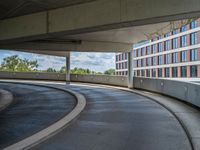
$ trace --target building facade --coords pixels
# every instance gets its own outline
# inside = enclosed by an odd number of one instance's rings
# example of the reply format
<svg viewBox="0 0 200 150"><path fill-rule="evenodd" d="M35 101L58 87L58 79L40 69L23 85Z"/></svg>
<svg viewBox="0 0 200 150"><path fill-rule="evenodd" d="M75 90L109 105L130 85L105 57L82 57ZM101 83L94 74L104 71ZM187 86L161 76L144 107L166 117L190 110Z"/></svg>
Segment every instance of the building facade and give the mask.
<svg viewBox="0 0 200 150"><path fill-rule="evenodd" d="M139 77L162 78L200 78L200 18L191 23L164 35L153 39L149 42L145 44L133 48L133 52L134 76ZM116 75L126 76L128 72L127 53L116 53Z"/></svg>

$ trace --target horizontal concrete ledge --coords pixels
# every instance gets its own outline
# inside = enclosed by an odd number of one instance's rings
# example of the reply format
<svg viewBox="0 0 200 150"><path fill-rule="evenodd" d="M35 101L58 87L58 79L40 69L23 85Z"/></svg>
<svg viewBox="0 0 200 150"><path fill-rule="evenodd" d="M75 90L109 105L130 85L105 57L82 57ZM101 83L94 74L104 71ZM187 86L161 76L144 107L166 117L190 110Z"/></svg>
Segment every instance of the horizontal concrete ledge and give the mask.
<svg viewBox="0 0 200 150"><path fill-rule="evenodd" d="M58 81L66 81L66 74L56 73L47 73L29 72L6 72L0 71L0 78L3 79L12 79L31 80L41 80ZM111 85L127 87L127 77L121 76L100 75L85 75L71 74L70 77L70 81L75 82L81 82L94 83Z"/></svg>
<svg viewBox="0 0 200 150"><path fill-rule="evenodd" d="M200 93L200 84L198 84L191 82L177 81L173 80L161 79L154 79L146 78L134 77L134 88L139 89L145 90L162 94L176 98L182 101L186 102L195 106L200 107L200 99L199 101Z"/></svg>
<svg viewBox="0 0 200 150"><path fill-rule="evenodd" d="M52 88L57 90L61 90L69 93L75 96L77 100L77 104L73 110L68 114L60 120L53 124L41 131L23 140L16 143L5 148L3 149L6 150L17 150L28 149L40 143L54 135L60 131L68 125L76 118L77 118L84 109L86 105L86 100L84 96L83 95L71 90L63 88L53 87L55 86L36 84L28 83L24 83L18 82L19 85L20 84L30 85L47 87L48 88ZM14 83L16 84L17 82L6 82L2 81L0 82L7 83Z"/></svg>
<svg viewBox="0 0 200 150"><path fill-rule="evenodd" d="M0 90L0 111L1 111L7 108L13 101L13 96L11 92L1 89Z"/></svg>

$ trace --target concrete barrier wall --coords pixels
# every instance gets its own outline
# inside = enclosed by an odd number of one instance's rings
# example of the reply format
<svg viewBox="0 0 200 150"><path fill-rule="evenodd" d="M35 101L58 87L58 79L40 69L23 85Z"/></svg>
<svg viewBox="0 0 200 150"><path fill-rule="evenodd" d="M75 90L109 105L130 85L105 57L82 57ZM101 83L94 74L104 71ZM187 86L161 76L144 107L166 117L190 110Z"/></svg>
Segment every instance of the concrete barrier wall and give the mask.
<svg viewBox="0 0 200 150"><path fill-rule="evenodd" d="M90 83L105 84L109 85L122 86L127 87L127 77L118 76L114 76L100 75L71 75L70 80L73 82L85 82Z"/></svg>
<svg viewBox="0 0 200 150"><path fill-rule="evenodd" d="M133 82L134 84L134 88L136 88L151 91L167 95L177 98L183 101L187 102L196 106L200 107L200 85L194 83L179 81L170 80L162 79L157 79L141 78L135 77Z"/></svg>
<svg viewBox="0 0 200 150"><path fill-rule="evenodd" d="M55 73L46 73L28 72L0 72L0 78L3 79L19 79L36 80L47 80L60 81L64 81L66 80L66 76L65 74ZM104 84L120 86L127 86L127 77L116 76L98 75L77 75L71 74L70 76L70 80L73 82L82 82L91 83Z"/></svg>
<svg viewBox="0 0 200 150"><path fill-rule="evenodd" d="M19 79L34 80L49 80L60 81L64 81L66 80L66 76L65 74L51 73L46 73L30 72L2 72L1 70L0 74L0 78L3 79Z"/></svg>

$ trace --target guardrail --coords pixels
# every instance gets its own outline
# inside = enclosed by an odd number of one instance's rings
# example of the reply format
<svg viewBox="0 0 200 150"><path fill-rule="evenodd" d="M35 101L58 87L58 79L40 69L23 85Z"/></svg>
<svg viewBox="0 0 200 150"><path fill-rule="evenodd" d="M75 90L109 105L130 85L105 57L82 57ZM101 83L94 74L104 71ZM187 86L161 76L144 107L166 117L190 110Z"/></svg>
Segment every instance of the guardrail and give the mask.
<svg viewBox="0 0 200 150"><path fill-rule="evenodd" d="M73 73L70 77L70 80L73 82L81 82L92 83L103 84L112 85L119 86L123 86L127 87L127 77L117 76L100 75L75 75Z"/></svg>
<svg viewBox="0 0 200 150"><path fill-rule="evenodd" d="M29 72L2 72L1 70L0 74L0 78L3 79L10 79L35 80L45 80L62 81L66 81L66 74L56 73L47 73ZM119 86L127 86L127 77L117 76L99 75L79 75L71 74L70 77L70 81L75 82L85 82L90 83L105 84Z"/></svg>
<svg viewBox="0 0 200 150"><path fill-rule="evenodd" d="M0 78L3 79L20 79L25 80L23 79L28 80L49 80L60 81L64 81L66 80L66 76L65 74L51 73L47 73L31 72L5 72L1 71L0 74Z"/></svg>
<svg viewBox="0 0 200 150"><path fill-rule="evenodd" d="M198 84L187 82L171 80L161 79L154 79L144 78L134 77L133 81L134 85L134 88L146 90L159 93L173 97L189 103L194 105L200 107L200 85Z"/></svg>

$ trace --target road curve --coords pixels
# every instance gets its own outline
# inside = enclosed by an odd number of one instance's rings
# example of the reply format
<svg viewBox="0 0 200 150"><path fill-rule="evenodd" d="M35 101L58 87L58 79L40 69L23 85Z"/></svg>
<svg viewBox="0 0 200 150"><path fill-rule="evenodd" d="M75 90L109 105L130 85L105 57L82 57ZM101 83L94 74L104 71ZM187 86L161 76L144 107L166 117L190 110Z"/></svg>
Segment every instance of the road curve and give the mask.
<svg viewBox="0 0 200 150"><path fill-rule="evenodd" d="M4 148L38 132L39 131L47 127L60 119L67 114L73 109L76 104L76 100L74 96L66 92L50 88L40 86L26 85L14 83L4 83L0 83L0 88L10 91L14 97L14 102L6 109L0 113L0 149Z"/></svg>
<svg viewBox="0 0 200 150"><path fill-rule="evenodd" d="M61 132L40 144L32 148L34 150L53 150L57 149L62 150L148 150L192 150L189 140L185 132L177 120L170 112L160 105L153 101L145 97L132 93L115 89L74 85L69 85L64 87L71 89L84 95L87 100L87 106L78 119L68 127ZM62 85L54 85L58 87Z"/></svg>

